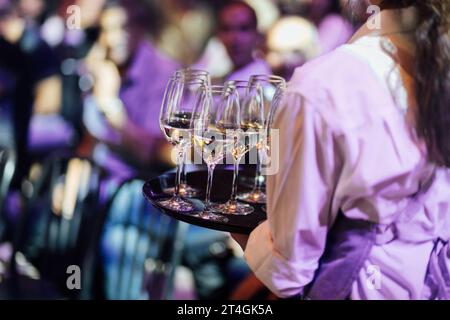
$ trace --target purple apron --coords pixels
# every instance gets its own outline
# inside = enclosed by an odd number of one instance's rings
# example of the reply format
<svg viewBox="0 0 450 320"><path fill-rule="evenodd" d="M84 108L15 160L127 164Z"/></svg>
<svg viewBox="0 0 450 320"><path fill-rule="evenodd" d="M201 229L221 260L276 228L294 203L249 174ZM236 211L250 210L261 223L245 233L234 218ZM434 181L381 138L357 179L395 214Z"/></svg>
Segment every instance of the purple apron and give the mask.
<svg viewBox="0 0 450 320"><path fill-rule="evenodd" d="M370 253L372 246L378 244L387 243L395 238L395 232L384 232L381 238L378 225L367 221L347 218L344 214L340 213L328 236L326 248L319 262L319 267L311 284L306 287L302 299L313 300L338 300L350 298L352 286ZM450 299L450 248L448 242L438 238L430 257L425 283L428 291L426 295L430 299Z"/></svg>

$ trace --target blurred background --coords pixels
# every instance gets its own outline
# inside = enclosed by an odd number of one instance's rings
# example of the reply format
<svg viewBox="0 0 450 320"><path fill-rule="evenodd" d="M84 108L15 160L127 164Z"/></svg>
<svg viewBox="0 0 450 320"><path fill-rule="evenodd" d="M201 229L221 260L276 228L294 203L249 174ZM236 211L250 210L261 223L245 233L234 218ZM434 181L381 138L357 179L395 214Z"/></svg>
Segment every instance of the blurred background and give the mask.
<svg viewBox="0 0 450 320"><path fill-rule="evenodd" d="M313 58L331 51L348 40L366 17L349 16L342 8L345 1L319 0L259 0L237 1L215 0L60 0L0 0L0 299L238 299L273 298L247 268L240 251L226 234L183 224L161 215L143 200L141 188L144 181L173 168L170 145L166 142L159 128L159 110L168 78L178 69L188 67L210 71L214 84L229 80L247 80L251 74L277 74L289 80L296 68ZM68 270L69 265L79 266L79 284Z"/></svg>

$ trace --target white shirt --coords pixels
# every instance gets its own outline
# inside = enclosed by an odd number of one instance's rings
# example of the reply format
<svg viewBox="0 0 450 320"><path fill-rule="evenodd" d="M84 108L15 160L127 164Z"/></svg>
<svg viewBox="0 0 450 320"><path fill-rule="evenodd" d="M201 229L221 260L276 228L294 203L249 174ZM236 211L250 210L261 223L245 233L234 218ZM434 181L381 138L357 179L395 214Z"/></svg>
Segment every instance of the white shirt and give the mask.
<svg viewBox="0 0 450 320"><path fill-rule="evenodd" d="M396 63L385 49L389 41L382 34L407 30L411 23L396 17L392 10L381 11L382 29L375 33L363 27L350 43L301 67L296 71L273 127L279 130L279 173L268 177L267 195L268 219L251 233L245 252L246 260L256 276L278 296L287 297L301 293L304 287L312 281L325 247L327 234L341 209L347 217L379 223L382 230L395 222L397 237L392 241L375 245L354 283L351 299L426 299L424 282L429 256L433 247L433 240L438 237L450 239L450 171L436 168L428 162L424 142L417 138L409 116L414 103L414 96L410 86L412 77ZM375 289L367 285L371 276L370 265L375 265L380 271L380 287ZM404 13L414 13L414 8L407 8Z"/></svg>

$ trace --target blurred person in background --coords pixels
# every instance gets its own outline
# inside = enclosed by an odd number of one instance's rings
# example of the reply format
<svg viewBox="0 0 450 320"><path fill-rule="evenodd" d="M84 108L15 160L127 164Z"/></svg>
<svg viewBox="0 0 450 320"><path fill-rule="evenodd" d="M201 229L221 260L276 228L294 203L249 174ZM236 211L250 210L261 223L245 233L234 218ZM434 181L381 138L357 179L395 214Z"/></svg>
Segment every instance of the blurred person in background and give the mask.
<svg viewBox="0 0 450 320"><path fill-rule="evenodd" d="M23 21L23 30L20 41L22 47L33 55L37 60L32 64L52 72L47 77L38 84L37 93L37 100L34 107L30 125L29 142L28 146L33 157L38 160L54 150L70 148L74 134L72 126L61 117L62 80L61 79L58 56L54 48L50 47L43 37L41 31L41 25L44 21L50 9L47 2L39 0L19 0L16 7L18 15Z"/></svg>
<svg viewBox="0 0 450 320"><path fill-rule="evenodd" d="M224 45L233 65L231 73L226 76L226 80L248 80L251 75L271 74L272 72L267 62L263 59L255 57L256 51L262 47L263 43L263 36L258 32L257 27L258 23L255 11L250 5L242 1L236 1L232 0L225 3L219 10L217 16L218 32L217 30L218 37Z"/></svg>
<svg viewBox="0 0 450 320"><path fill-rule="evenodd" d="M155 16L153 20L158 18L159 28L159 35L157 41L158 47L185 66L190 66L197 61L204 51L214 31L214 13L212 7L216 4L206 0L167 0L163 1L155 0L146 0L151 6Z"/></svg>
<svg viewBox="0 0 450 320"><path fill-rule="evenodd" d="M39 36L33 28L27 28L27 21L22 17L20 9L15 1L1 0L0 5L0 147L12 148L17 153L17 166L12 186L8 195L5 208L9 221L9 226L14 226L20 210L21 202L20 189L23 178L28 174L30 162L30 124L33 114L45 114L57 110L60 104L60 81L54 53ZM12 232L12 227L7 229Z"/></svg>
<svg viewBox="0 0 450 320"><path fill-rule="evenodd" d="M46 10L46 5L45 1L41 0L17 0L18 8L22 16L25 20L27 24L31 24L36 25L38 28L44 18L44 14Z"/></svg>
<svg viewBox="0 0 450 320"><path fill-rule="evenodd" d="M308 0L308 17L317 27L319 35L321 49L321 53L324 54L329 52L348 41L351 37L355 30L350 22L342 14L339 0Z"/></svg>
<svg viewBox="0 0 450 320"><path fill-rule="evenodd" d="M16 86L23 87L22 91L23 97L19 97L20 102L13 103L13 107L16 108L16 103L20 105L23 101L27 100L23 107L24 108L18 116L21 120L17 120L21 130L17 130L16 135L17 145L19 154L23 154L30 144L29 137L29 125L31 115L43 115L58 112L60 106L61 94L61 82L58 72L57 60L54 52L42 39L37 31L33 28L28 28L27 22L22 16L20 9L14 1L4 1L4 13L0 23L0 30L3 43L6 47L13 48L18 54L15 56L9 51L2 52L2 61L12 61L9 65L17 67L13 73L17 78ZM19 166L25 165L28 160L27 156L23 161L19 161ZM4 63L7 69L9 63Z"/></svg>
<svg viewBox="0 0 450 320"><path fill-rule="evenodd" d="M100 189L101 202L105 204L124 180L131 178L148 179L168 168L162 165L166 152L170 147L160 131L159 120L160 107L167 81L177 68L177 63L166 57L154 46L148 32L152 26L151 13L144 2L123 0L107 2L100 16L100 35L85 60L85 65L93 78L92 93L85 98L83 121L88 133L93 140L92 153L93 160L106 171L107 176ZM142 226L127 224L128 216L135 212L131 210L117 210L106 218L101 243L101 256L106 298L117 296L114 291L114 276L123 269L121 258L124 253L122 243L123 239Z"/></svg>
<svg viewBox="0 0 450 320"><path fill-rule="evenodd" d="M34 85L30 71L31 67L31 59L24 51L19 44L20 33L23 28L22 20L18 18L15 8L10 0L0 0L0 146L3 148L11 148L15 150L18 156L19 163L24 164L27 158L27 147L29 123L32 111L34 97L33 92L33 85ZM26 167L22 166L21 171Z"/></svg>
<svg viewBox="0 0 450 320"><path fill-rule="evenodd" d="M55 49L58 59L58 63L62 80L62 97L60 114L67 123L69 123L74 130L73 144L75 148L82 138L83 130L82 120L83 106L83 94L86 94L92 87L92 80L84 65L84 60L93 45L97 40L98 36L98 22L105 0L62 0L59 4L53 14L49 16L43 23L41 29L41 33L43 38L49 45ZM79 26L73 25L78 22Z"/></svg>
<svg viewBox="0 0 450 320"><path fill-rule="evenodd" d="M157 50L147 36L151 16L144 4L128 0L108 3L100 17L100 33L98 41L94 44L85 61L86 66L93 77L94 84L92 94L86 98L83 118L86 128L96 141L93 147L92 156L97 163L107 170L110 176L122 180L133 176L139 172L144 172L157 168L151 166L160 160L162 150L167 144L161 133L159 123L159 111L167 80L177 68L177 64Z"/></svg>
<svg viewBox="0 0 450 320"><path fill-rule="evenodd" d="M267 36L267 60L273 71L273 73L288 80L290 79L295 69L316 56L320 53L320 46L318 32L314 24L303 18L294 16L284 17L277 21L270 29Z"/></svg>

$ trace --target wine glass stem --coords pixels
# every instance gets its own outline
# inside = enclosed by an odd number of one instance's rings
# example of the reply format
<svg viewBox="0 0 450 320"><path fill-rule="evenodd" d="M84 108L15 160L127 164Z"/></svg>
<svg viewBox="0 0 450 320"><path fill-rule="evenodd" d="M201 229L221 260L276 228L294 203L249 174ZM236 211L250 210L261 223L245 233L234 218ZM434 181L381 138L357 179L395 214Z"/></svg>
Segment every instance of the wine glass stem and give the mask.
<svg viewBox="0 0 450 320"><path fill-rule="evenodd" d="M183 161L181 165L182 166L181 169L181 174L180 183L183 185L187 185L186 178L186 170L185 172L186 168L185 161Z"/></svg>
<svg viewBox="0 0 450 320"><path fill-rule="evenodd" d="M177 146L177 168L176 172L175 191L175 196L178 197L179 197L179 190L180 186L181 174L183 164L184 156L184 148L180 147L182 146Z"/></svg>
<svg viewBox="0 0 450 320"><path fill-rule="evenodd" d="M257 161L256 168L255 179L254 190L261 190L261 170L262 172L261 163L261 158L258 149L257 154Z"/></svg>
<svg viewBox="0 0 450 320"><path fill-rule="evenodd" d="M238 177L239 175L239 165L241 158L237 158L239 159L234 159L234 170L233 174L232 191L230 199L231 202L236 202L237 196Z"/></svg>
<svg viewBox="0 0 450 320"><path fill-rule="evenodd" d="M215 164L209 164L207 165L208 169L208 173L207 186L206 193L205 206L205 210L208 211L211 205L211 201L210 198L212 186L214 169L215 169Z"/></svg>

